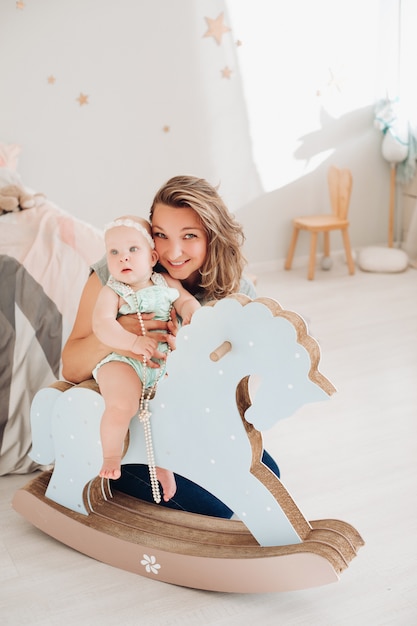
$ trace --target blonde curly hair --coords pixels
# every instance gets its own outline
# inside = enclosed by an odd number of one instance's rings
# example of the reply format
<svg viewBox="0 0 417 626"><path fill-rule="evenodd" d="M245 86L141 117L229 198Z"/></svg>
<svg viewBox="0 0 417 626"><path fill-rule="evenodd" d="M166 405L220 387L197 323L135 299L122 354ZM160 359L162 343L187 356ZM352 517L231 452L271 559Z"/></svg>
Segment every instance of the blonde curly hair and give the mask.
<svg viewBox="0 0 417 626"><path fill-rule="evenodd" d="M167 181L156 193L150 211L150 221L152 222L153 213L156 205L160 203L175 208L191 208L196 212L207 235L208 247L206 258L200 270L201 279L200 286L205 293L205 300L220 299L240 290L240 281L246 261L241 249L245 239L242 227L228 210L222 199L215 188L204 179L191 176L176 176Z"/></svg>

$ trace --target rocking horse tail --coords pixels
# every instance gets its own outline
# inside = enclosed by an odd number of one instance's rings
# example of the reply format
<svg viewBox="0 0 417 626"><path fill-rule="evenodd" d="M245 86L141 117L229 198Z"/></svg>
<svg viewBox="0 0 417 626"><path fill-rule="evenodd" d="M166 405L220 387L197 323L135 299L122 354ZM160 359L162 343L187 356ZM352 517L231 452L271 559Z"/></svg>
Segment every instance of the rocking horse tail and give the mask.
<svg viewBox="0 0 417 626"><path fill-rule="evenodd" d="M32 460L41 465L45 465L53 463L55 459L54 443L52 436L52 414L55 403L61 392L65 391L73 385L64 381L58 381L47 388L44 388L37 392L32 402L30 412L30 416L32 436L32 447L29 456Z"/></svg>

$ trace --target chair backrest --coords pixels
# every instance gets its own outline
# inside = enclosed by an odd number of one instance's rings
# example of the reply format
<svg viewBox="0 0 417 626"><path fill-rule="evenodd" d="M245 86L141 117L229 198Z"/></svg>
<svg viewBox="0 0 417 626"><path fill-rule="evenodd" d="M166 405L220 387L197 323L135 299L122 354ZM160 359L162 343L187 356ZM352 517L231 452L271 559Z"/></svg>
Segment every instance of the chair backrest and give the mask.
<svg viewBox="0 0 417 626"><path fill-rule="evenodd" d="M346 219L348 214L352 187L352 172L348 169L339 169L334 166L330 166L328 172L328 182L331 206L333 214L341 219Z"/></svg>

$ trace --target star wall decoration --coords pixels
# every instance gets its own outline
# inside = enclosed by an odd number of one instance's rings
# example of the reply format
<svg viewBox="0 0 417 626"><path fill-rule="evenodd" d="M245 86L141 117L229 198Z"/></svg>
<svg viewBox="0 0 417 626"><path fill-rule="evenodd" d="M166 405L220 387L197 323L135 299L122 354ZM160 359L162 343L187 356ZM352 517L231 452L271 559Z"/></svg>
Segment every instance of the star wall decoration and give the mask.
<svg viewBox="0 0 417 626"><path fill-rule="evenodd" d="M79 102L80 106L86 105L89 104L88 100L89 96L81 92L79 96L76 100Z"/></svg>
<svg viewBox="0 0 417 626"><path fill-rule="evenodd" d="M232 70L227 66L226 66L221 70L222 78L230 79L231 78Z"/></svg>
<svg viewBox="0 0 417 626"><path fill-rule="evenodd" d="M223 23L224 17L224 13L221 13L217 18L213 19L205 17L208 27L208 29L202 37L213 37L219 46L221 43L223 34L230 31L231 29Z"/></svg>
<svg viewBox="0 0 417 626"><path fill-rule="evenodd" d="M162 129L164 133L166 133L170 132L170 126L168 125L164 125Z"/></svg>
<svg viewBox="0 0 417 626"><path fill-rule="evenodd" d="M337 68L329 67L328 70L330 77L327 83L327 87L331 90L335 90L341 93L343 84L345 82L346 78L345 79L343 68Z"/></svg>
<svg viewBox="0 0 417 626"><path fill-rule="evenodd" d="M25 6L24 2L19 0L19 1L16 2L16 7L18 10L22 10L26 7Z"/></svg>
<svg viewBox="0 0 417 626"><path fill-rule="evenodd" d="M336 89L340 94L340 85L338 79L333 70L329 66L328 70L330 75L330 77L327 83L327 87L330 89Z"/></svg>
<svg viewBox="0 0 417 626"><path fill-rule="evenodd" d="M320 87L316 91L316 97L322 97L334 95L334 94L341 95L343 91L343 88L346 84L347 78L346 72L343 66L337 67L333 67L329 66L327 69L329 77L325 83Z"/></svg>
<svg viewBox="0 0 417 626"><path fill-rule="evenodd" d="M51 85L55 84L56 80L55 76L51 75L49 76L48 76L47 80L48 84L52 84Z"/></svg>

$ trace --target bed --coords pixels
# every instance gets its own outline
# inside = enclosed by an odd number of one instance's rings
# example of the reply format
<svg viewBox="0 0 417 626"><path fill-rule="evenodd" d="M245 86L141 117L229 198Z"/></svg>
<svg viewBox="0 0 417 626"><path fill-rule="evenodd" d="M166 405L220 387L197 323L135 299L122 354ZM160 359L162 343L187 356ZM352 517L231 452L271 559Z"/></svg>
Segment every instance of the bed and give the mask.
<svg viewBox="0 0 417 626"><path fill-rule="evenodd" d="M48 385L61 377L61 350L74 321L81 292L89 273L89 266L101 257L104 251L102 232L89 224L73 217L44 197L35 208L0 214L0 271L1 281L0 304L0 475L31 472L39 467L27 456L31 446L31 434L29 416L30 405L35 394L40 388Z"/></svg>

